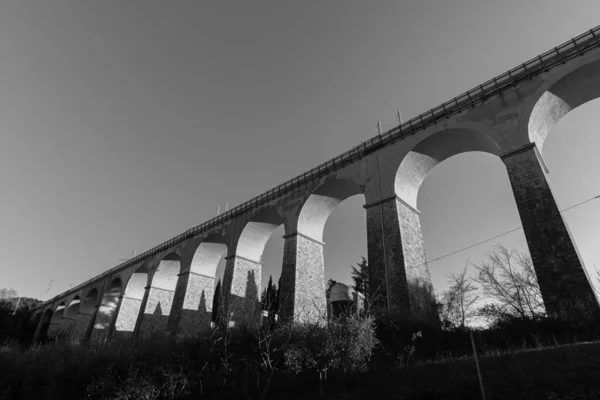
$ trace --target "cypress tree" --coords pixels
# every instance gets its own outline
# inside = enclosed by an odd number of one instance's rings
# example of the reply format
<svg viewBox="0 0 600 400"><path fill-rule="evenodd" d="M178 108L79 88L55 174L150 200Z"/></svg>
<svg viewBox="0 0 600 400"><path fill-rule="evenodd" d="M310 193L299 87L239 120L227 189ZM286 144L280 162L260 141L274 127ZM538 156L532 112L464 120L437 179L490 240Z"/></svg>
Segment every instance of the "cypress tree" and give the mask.
<svg viewBox="0 0 600 400"><path fill-rule="evenodd" d="M221 305L222 297L221 280L220 282L220 278L215 289L212 306L212 321L216 324L218 324L219 320L219 314Z"/></svg>
<svg viewBox="0 0 600 400"><path fill-rule="evenodd" d="M268 284L266 290L266 300L265 309L270 312L272 308L274 299L273 292L272 274L269 279Z"/></svg>

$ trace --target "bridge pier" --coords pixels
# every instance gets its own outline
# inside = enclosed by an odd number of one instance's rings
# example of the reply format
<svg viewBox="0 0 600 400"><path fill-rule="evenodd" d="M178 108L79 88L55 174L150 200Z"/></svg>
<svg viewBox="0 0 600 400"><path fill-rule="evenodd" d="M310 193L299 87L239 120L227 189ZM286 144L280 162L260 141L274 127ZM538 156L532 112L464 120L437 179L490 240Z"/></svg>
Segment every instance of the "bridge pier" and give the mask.
<svg viewBox="0 0 600 400"><path fill-rule="evenodd" d="M163 333L167 330L169 315L171 310L173 299L175 292L171 289L161 288L153 285L149 287L146 304L143 310L141 310L141 321L139 324L139 335L144 336L149 336L154 332Z"/></svg>
<svg viewBox="0 0 600 400"><path fill-rule="evenodd" d="M301 322L309 321L314 322L326 317L325 277L324 272L324 262L323 251L324 243L298 232L294 232L285 236L282 272L281 277L280 300L280 315L282 319L290 319Z"/></svg>
<svg viewBox="0 0 600 400"><path fill-rule="evenodd" d="M585 268L571 234L558 206L547 178L548 171L535 144L530 144L501 157L506 166L531 256L544 302L547 314L554 317L569 318L600 312L600 308Z"/></svg>
<svg viewBox="0 0 600 400"><path fill-rule="evenodd" d="M367 239L369 274L369 292L366 296L367 305L374 311L381 310L392 312L400 312L427 319L436 319L435 302L431 280L426 260L425 251L418 212L395 195L363 206L367 212Z"/></svg>
<svg viewBox="0 0 600 400"><path fill-rule="evenodd" d="M147 300L148 288L145 288L143 298L136 298L125 295L121 299L116 322L115 325L115 336L120 337L129 337L136 336L139 324L143 318L142 314Z"/></svg>
<svg viewBox="0 0 600 400"><path fill-rule="evenodd" d="M168 324L170 330L187 336L209 331L212 317L212 305L214 294L215 277L208 276L191 271L187 271L180 274L175 292L170 320Z"/></svg>
<svg viewBox="0 0 600 400"><path fill-rule="evenodd" d="M232 322L236 325L243 323L253 324L260 320L260 309L259 305L261 281L261 275L262 263L258 261L236 255L225 256L226 264L224 274L223 287L223 291L225 299L225 309Z"/></svg>
<svg viewBox="0 0 600 400"><path fill-rule="evenodd" d="M93 314L80 311L76 314L75 318L75 322L73 328L73 338L77 340L83 341L85 339L86 333L90 324L92 320Z"/></svg>

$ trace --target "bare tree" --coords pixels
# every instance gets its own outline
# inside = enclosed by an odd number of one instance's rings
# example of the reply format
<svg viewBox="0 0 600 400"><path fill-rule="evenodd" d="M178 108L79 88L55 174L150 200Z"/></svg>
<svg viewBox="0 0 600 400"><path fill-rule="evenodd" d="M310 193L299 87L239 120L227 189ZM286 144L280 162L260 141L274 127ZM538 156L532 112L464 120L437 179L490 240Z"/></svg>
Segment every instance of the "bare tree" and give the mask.
<svg viewBox="0 0 600 400"><path fill-rule="evenodd" d="M478 290L471 278L467 276L467 265L461 273L448 275L450 287L442 296L441 318L444 323L459 327L464 328L469 321L478 314L475 305L479 298Z"/></svg>
<svg viewBox="0 0 600 400"><path fill-rule="evenodd" d="M484 295L494 301L500 311L505 313L523 318L533 318L544 314L545 310L541 293L531 258L527 255L514 249L510 250L498 244L486 256L486 260L475 266L478 272L476 282L480 284Z"/></svg>
<svg viewBox="0 0 600 400"><path fill-rule="evenodd" d="M17 296L18 295L16 290L12 288L3 288L1 289L0 290L0 299L5 299L16 298Z"/></svg>

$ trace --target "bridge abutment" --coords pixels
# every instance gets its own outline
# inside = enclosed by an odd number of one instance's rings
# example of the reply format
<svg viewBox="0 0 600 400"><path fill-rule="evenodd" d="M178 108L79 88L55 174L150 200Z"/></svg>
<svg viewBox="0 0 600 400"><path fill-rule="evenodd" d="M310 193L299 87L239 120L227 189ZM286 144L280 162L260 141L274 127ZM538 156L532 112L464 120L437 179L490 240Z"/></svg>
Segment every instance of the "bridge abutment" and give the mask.
<svg viewBox="0 0 600 400"><path fill-rule="evenodd" d="M373 311L385 309L390 312L400 312L427 319L435 318L434 300L431 279L426 260L425 251L418 211L395 196L363 206L367 209L367 238L369 275L369 292L366 299Z"/></svg>
<svg viewBox="0 0 600 400"><path fill-rule="evenodd" d="M600 308L583 263L571 234L558 206L547 178L548 172L535 144L529 144L516 151L503 155L502 159L507 169L514 196L548 316L570 318L600 312Z"/></svg>

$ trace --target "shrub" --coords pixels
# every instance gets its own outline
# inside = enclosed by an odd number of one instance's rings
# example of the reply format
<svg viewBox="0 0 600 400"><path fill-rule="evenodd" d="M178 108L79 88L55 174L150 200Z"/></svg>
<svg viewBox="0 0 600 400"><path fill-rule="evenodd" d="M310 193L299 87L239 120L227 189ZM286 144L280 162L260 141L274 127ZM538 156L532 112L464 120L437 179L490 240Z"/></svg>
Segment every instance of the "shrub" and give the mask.
<svg viewBox="0 0 600 400"><path fill-rule="evenodd" d="M362 317L353 315L334 319L325 324L313 323L291 323L281 328L280 334L288 338L284 348L285 364L292 372L299 373L310 371L315 371L319 374L320 388L321 395L324 391L328 371L339 371L349 374L366 372L374 348L378 341L375 336L374 318L368 316Z"/></svg>

